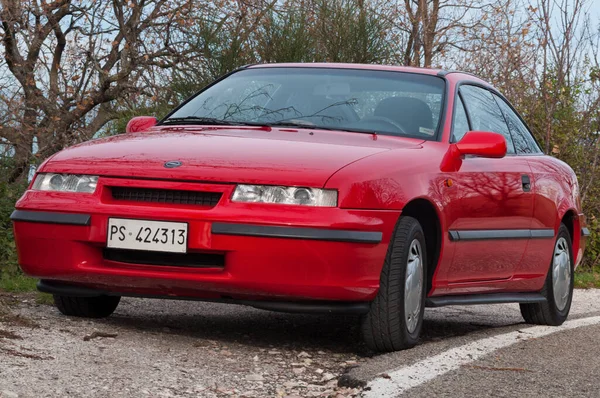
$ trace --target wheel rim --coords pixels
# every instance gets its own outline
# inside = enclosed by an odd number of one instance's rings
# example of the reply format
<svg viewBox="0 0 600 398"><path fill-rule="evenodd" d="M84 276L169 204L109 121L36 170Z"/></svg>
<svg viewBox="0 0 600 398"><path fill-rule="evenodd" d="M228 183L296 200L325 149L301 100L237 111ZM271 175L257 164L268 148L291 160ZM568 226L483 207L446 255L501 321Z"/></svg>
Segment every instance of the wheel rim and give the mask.
<svg viewBox="0 0 600 398"><path fill-rule="evenodd" d="M554 299L556 307L559 311L563 311L567 305L570 293L571 277L571 262L569 253L568 244L565 238L563 236L557 240L554 251L552 273Z"/></svg>
<svg viewBox="0 0 600 398"><path fill-rule="evenodd" d="M404 309L406 325L409 333L413 333L416 329L419 321L421 307L423 283L423 274L422 251L420 243L416 238L410 244L405 277L404 304Z"/></svg>

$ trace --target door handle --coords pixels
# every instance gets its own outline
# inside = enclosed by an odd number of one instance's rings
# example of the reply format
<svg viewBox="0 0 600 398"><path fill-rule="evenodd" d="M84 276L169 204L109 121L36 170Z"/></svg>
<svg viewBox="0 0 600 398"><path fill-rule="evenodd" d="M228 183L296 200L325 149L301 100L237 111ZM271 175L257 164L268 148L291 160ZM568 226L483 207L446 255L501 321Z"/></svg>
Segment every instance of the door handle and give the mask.
<svg viewBox="0 0 600 398"><path fill-rule="evenodd" d="M522 181L522 187L524 192L528 192L531 190L531 186L530 177L527 175L522 175L521 179Z"/></svg>

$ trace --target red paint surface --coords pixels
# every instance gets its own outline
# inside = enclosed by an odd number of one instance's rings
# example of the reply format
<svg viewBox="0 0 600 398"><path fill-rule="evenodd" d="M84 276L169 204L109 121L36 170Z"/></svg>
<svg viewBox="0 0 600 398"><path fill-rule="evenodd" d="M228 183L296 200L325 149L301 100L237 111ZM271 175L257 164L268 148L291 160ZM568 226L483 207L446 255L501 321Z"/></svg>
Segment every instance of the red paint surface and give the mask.
<svg viewBox="0 0 600 398"><path fill-rule="evenodd" d="M475 241L450 241L448 230L525 229L558 229L563 216L574 217L574 251L579 263L585 244L579 230L585 226L574 172L565 164L549 156L499 156L504 149L496 134L475 133L463 143L449 144L455 85L460 80L482 81L465 74L453 73L446 76L448 92L440 142L386 136L332 131L251 127L181 126L144 127L145 132L122 135L85 143L60 152L41 166L40 171L101 175L94 195L27 191L16 205L17 209L92 214L91 226L52 225L14 222L20 264L28 275L131 293L177 295L214 298L225 296L237 298L371 300L378 290L380 272L391 235L403 208L414 199L426 200L435 208L442 231L440 253L429 295L540 290L549 265L555 239ZM189 250L225 254L225 269L194 269L115 263L102 259L108 217L189 222ZM383 242L375 244L211 235L211 223L216 221L286 226L314 227L383 232ZM236 183L275 184L332 188L339 191L338 208L329 208L231 203L230 198ZM111 185L223 192L222 200L213 208L143 203L127 204L114 202L109 194ZM378 66L334 65L338 67L368 68L434 74L435 70ZM521 174L530 175L532 192L522 192ZM173 169L162 167L169 160L182 160L183 166ZM461 155L474 152L496 158L465 157ZM289 66L324 67L319 64Z"/></svg>
<svg viewBox="0 0 600 398"><path fill-rule="evenodd" d="M506 155L507 149L505 138L500 134L491 132L471 131L465 134L461 141L455 144L458 151L462 156L470 155L488 158L502 158Z"/></svg>

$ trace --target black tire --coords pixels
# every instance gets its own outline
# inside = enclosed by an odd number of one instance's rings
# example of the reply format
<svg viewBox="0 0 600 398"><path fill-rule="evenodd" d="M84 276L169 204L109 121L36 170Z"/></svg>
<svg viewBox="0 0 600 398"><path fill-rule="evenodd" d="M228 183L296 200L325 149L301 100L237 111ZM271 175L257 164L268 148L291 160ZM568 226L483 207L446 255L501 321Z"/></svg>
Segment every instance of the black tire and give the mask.
<svg viewBox="0 0 600 398"><path fill-rule="evenodd" d="M574 277L573 273L574 269L573 253L570 234L566 226L561 223L553 249L553 254L544 285L541 294L546 297L547 301L543 303L520 304L521 313L526 323L541 325L559 326L567 319L570 309L573 295ZM557 243L561 238L565 239L567 243L571 274L568 299L565 306L561 311L557 306L554 295L552 274L553 270L554 253Z"/></svg>
<svg viewBox="0 0 600 398"><path fill-rule="evenodd" d="M370 311L362 318L362 331L365 342L370 349L380 352L387 352L401 350L413 347L418 342L422 328L427 282L427 264L425 236L421 226L416 219L403 215L399 220L389 246L381 274L379 291L375 299L371 302ZM411 333L406 323L404 302L406 270L410 246L415 239L419 241L421 248L422 275L420 308L416 327Z"/></svg>
<svg viewBox="0 0 600 398"><path fill-rule="evenodd" d="M120 301L120 296L79 297L74 297L57 295L53 295L55 305L62 314L69 316L92 318L102 318L110 316L116 309Z"/></svg>

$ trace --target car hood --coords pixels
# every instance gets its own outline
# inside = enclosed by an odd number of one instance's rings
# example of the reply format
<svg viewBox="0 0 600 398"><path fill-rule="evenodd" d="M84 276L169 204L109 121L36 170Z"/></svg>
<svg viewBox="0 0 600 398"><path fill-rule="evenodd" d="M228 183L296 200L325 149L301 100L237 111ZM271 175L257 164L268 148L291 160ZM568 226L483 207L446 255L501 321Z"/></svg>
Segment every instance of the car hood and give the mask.
<svg viewBox="0 0 600 398"><path fill-rule="evenodd" d="M419 147L421 140L384 137L368 134L299 129L198 127L162 127L158 126L146 132L119 135L87 142L59 152L46 163L41 171L99 175L103 176L186 180L193 181L280 184L321 187L333 173L350 163L369 156L398 147L413 148ZM180 167L171 168L165 167L165 162L180 161Z"/></svg>

